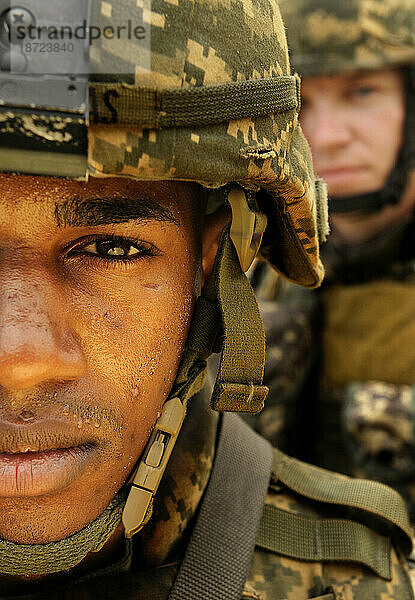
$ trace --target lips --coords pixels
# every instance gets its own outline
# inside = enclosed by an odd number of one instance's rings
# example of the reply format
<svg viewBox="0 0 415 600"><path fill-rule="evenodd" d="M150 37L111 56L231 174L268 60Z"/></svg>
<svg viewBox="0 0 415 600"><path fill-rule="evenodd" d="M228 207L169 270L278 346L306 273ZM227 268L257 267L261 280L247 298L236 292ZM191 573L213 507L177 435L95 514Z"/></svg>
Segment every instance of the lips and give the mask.
<svg viewBox="0 0 415 600"><path fill-rule="evenodd" d="M92 461L97 452L97 442L93 439L89 439L73 430L73 427L60 422L48 421L37 422L28 426L21 426L2 421L0 425L0 496L13 497L38 496L57 492L74 482L85 470Z"/></svg>
<svg viewBox="0 0 415 600"><path fill-rule="evenodd" d="M344 177L348 177L353 175L363 170L361 166L340 166L338 167L332 167L325 169L318 169L319 174L323 179L327 179Z"/></svg>

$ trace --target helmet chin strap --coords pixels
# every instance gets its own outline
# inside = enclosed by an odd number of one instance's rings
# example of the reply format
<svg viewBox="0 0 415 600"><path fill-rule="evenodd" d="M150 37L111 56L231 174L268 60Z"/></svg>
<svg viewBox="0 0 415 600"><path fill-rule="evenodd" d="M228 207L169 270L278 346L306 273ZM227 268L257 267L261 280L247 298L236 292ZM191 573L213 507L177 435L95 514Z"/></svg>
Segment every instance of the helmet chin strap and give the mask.
<svg viewBox="0 0 415 600"><path fill-rule="evenodd" d="M347 214L358 211L368 214L376 212L385 206L398 204L403 194L407 181L407 170L401 160L397 164L393 169L384 188L380 190L370 193L350 196L342 196L330 197L329 202L330 214Z"/></svg>
<svg viewBox="0 0 415 600"><path fill-rule="evenodd" d="M128 539L142 529L151 517L154 497L184 420L188 400L203 388L208 357L223 346L222 355L211 407L217 410L232 410L240 412L260 412L268 389L261 384L265 357L265 337L258 307L251 287L241 266L237 251L232 243L228 226L223 230L213 270L202 295L197 300L186 346L173 388L156 423L133 477L130 487L126 485L118 492L103 513L79 532L56 542L32 545L16 543L0 539L0 572L8 575L49 574L71 569L81 562L89 552L98 552L111 537L122 521L125 529L125 534ZM257 236L257 229L252 227L252 237ZM244 239L244 247L249 248L251 243ZM238 310L244 305L244 315Z"/></svg>
<svg viewBox="0 0 415 600"><path fill-rule="evenodd" d="M0 539L0 573L10 575L43 575L60 572L75 567L91 552L98 552L113 534L121 522L122 512L126 497L126 490L123 489L115 495L108 507L93 521L81 530L70 536L61 540L44 544L22 544Z"/></svg>

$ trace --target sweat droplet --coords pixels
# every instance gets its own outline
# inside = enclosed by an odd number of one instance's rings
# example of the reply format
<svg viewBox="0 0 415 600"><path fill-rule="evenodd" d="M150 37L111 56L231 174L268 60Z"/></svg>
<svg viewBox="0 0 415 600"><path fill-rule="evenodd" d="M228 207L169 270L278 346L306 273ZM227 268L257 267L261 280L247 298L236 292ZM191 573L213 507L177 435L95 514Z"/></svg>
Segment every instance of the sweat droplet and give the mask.
<svg viewBox="0 0 415 600"><path fill-rule="evenodd" d="M67 405L66 404L63 408L63 414L67 416L68 414L69 416L69 406Z"/></svg>
<svg viewBox="0 0 415 600"><path fill-rule="evenodd" d="M77 426L79 429L82 428L83 422L82 418L79 418L77 424Z"/></svg>
<svg viewBox="0 0 415 600"><path fill-rule="evenodd" d="M94 423L94 427L97 428L99 428L101 424L99 421L95 421Z"/></svg>

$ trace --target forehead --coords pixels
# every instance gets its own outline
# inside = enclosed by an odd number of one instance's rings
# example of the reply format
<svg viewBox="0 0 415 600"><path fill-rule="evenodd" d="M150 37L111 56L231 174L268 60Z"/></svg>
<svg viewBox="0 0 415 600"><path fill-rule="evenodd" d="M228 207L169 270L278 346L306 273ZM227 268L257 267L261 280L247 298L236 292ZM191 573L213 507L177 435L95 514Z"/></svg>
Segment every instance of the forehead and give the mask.
<svg viewBox="0 0 415 600"><path fill-rule="evenodd" d="M39 218L55 221L58 227L66 226L89 225L124 222L133 219L164 221L179 225L186 222L196 195L195 185L185 182L146 182L117 178L92 178L86 182L74 181L55 178L0 174L0 221L4 222L9 216L14 219Z"/></svg>
<svg viewBox="0 0 415 600"><path fill-rule="evenodd" d="M313 94L321 94L322 88L335 92L340 91L362 81L377 83L393 88L400 92L404 86L404 79L403 72L399 69L389 69L378 69L350 71L330 75L306 77L302 80L302 91L303 95Z"/></svg>

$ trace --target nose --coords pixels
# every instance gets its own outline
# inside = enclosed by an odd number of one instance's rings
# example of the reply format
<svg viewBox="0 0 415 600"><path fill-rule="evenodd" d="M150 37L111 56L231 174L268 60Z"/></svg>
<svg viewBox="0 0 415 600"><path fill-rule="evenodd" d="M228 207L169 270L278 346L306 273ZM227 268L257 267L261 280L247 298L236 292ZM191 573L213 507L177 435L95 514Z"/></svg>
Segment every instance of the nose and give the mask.
<svg viewBox="0 0 415 600"><path fill-rule="evenodd" d="M82 377L86 369L85 358L79 340L68 324L68 314L56 286L50 279L40 272L20 273L15 270L6 274L3 268L0 272L0 385L10 390L25 390L49 381L67 381Z"/></svg>
<svg viewBox="0 0 415 600"><path fill-rule="evenodd" d="M312 149L313 155L324 154L335 151L346 146L353 138L353 136L347 114L341 108L334 106L332 102L322 97L319 102L315 102L312 108L305 110L301 122L306 136Z"/></svg>

